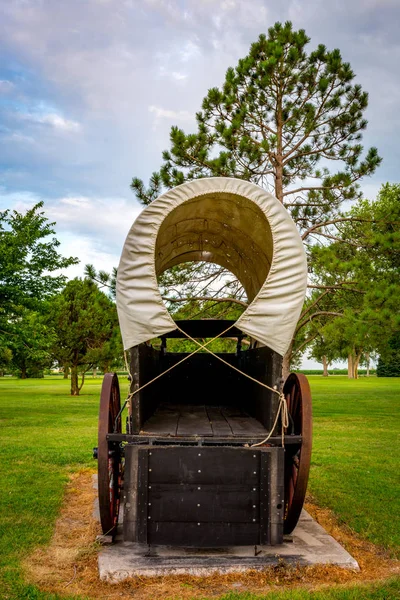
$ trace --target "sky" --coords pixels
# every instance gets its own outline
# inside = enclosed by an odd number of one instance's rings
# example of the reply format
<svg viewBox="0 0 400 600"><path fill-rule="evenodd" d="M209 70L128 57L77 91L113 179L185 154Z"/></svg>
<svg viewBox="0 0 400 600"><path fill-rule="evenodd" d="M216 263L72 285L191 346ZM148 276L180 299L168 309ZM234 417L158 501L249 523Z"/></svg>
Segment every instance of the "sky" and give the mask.
<svg viewBox="0 0 400 600"><path fill-rule="evenodd" d="M399 0L279 0L67 0L0 0L0 211L8 208L23 211L42 199L46 216L54 222L63 255L78 256L81 262L67 272L69 277L81 276L86 262L108 271L117 265L126 234L141 208L129 187L132 177L147 179L161 165L161 152L169 147L169 130L174 124L189 132L195 128L195 116L208 89L222 84L226 70L247 54L250 44L277 21L291 20L296 29L303 28L311 39L310 49L321 43L329 49L339 48L345 61L350 63L357 76L356 80L369 94L368 127L364 137L364 147L376 146L384 161L372 178L362 181L363 194L373 200L383 182L399 182L400 149L400 38L398 31L400 4Z"/></svg>

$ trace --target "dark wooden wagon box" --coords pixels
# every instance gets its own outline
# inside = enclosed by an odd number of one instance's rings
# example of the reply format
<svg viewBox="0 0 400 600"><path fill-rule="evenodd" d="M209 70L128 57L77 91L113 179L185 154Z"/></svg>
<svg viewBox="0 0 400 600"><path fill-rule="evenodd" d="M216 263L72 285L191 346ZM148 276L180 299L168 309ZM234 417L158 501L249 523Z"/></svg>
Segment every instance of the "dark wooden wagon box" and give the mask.
<svg viewBox="0 0 400 600"><path fill-rule="evenodd" d="M105 489L115 503L123 502L123 537L125 541L147 544L195 547L217 547L235 545L282 544L284 532L292 530L300 513L305 490L304 481L301 487L300 504L295 497L299 467L298 461L303 443L302 430L305 415L297 376L292 376L292 383L285 385L291 423L285 432L283 448L281 421L276 418L280 396L241 375L245 372L272 388L280 385L281 357L267 347L242 350L240 343L242 335L235 331L239 341L235 352L213 355L198 353L157 380L152 380L188 355L166 352L166 337L177 337L177 331L163 337L160 350L143 343L131 350L131 392L140 389L131 399L127 421L127 433L113 431L106 434L108 453L108 466L116 464L110 480L110 469L106 471ZM179 327L193 336L213 337L227 328L228 321L179 321ZM114 428L120 418L116 408L109 423ZM240 369L240 374L219 361L218 356ZM103 529L116 527L108 521ZM117 468L123 483L114 476Z"/></svg>
<svg viewBox="0 0 400 600"><path fill-rule="evenodd" d="M124 540L145 543L205 547L237 545L280 544L283 538L283 509L284 501L283 478L284 450L280 448L268 448L258 449L235 447L217 447L148 446L128 445L125 450L124 518L123 523Z"/></svg>

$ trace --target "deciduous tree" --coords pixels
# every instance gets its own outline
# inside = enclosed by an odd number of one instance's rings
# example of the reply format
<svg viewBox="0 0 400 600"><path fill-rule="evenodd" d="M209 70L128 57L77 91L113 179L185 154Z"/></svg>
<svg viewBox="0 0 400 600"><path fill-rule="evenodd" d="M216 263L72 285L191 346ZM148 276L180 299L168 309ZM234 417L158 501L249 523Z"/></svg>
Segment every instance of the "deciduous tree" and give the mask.
<svg viewBox="0 0 400 600"><path fill-rule="evenodd" d="M55 340L55 333L51 326L46 323L46 319L42 314L25 309L18 317L14 319L8 342L8 347L12 353L11 368L16 375L23 379L30 377L43 377L43 369L51 367L52 361L51 348Z"/></svg>
<svg viewBox="0 0 400 600"><path fill-rule="evenodd" d="M373 352L384 353L394 332L400 329L400 185L383 185L376 201L360 200L349 212L338 227L337 239L328 245L313 248L314 277L321 289L330 289L332 293L320 298L318 302L321 318L317 318L308 324L308 331L316 333L320 348L336 358L348 358L349 377L357 377L357 368L363 354L367 355ZM339 315L334 321L327 323L323 320L323 312L334 311Z"/></svg>
<svg viewBox="0 0 400 600"><path fill-rule="evenodd" d="M42 209L44 203L39 203L24 213L7 210L0 213L0 352L5 355L12 352L14 368L23 376L30 372L28 365L34 362L42 363L47 350L46 342L50 337L43 335L43 356L38 344L43 325L39 324L40 316L44 301L60 290L67 278L59 271L79 261L75 257L64 258L58 251L60 243L54 236L54 223L49 222ZM34 323L38 326L35 332Z"/></svg>
<svg viewBox="0 0 400 600"><path fill-rule="evenodd" d="M82 280L77 278L68 282L63 291L54 299L50 312L51 323L58 335L53 348L53 352L59 364L70 367L71 375L71 395L78 395L83 385L85 372L95 366L104 347L111 339L117 326L117 317L115 305L106 294L99 290L95 283L88 279ZM78 380L78 372L82 377L80 384Z"/></svg>
<svg viewBox="0 0 400 600"><path fill-rule="evenodd" d="M56 293L64 284L66 280L66 275L55 272L77 263L78 259L73 257L65 258L57 251L60 243L54 236L54 223L49 222L42 209L44 203L40 202L23 214L16 211L8 211L0 212L0 319L4 319L18 311L19 307L37 309L40 302Z"/></svg>

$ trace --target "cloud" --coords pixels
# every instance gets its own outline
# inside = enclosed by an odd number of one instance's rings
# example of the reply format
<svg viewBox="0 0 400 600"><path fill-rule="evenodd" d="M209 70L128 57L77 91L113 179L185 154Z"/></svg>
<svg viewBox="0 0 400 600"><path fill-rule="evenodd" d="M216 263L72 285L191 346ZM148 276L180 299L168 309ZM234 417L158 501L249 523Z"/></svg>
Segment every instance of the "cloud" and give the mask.
<svg viewBox="0 0 400 600"><path fill-rule="evenodd" d="M57 239L61 242L60 251L64 256L75 256L79 258L80 264L67 270L68 277L82 276L85 263L93 263L97 270L102 269L107 271L118 265L124 242L130 228L142 209L132 196L131 201L121 198L71 196L44 200L43 211L49 222L55 222L55 230ZM8 193L3 187L0 191L0 210L12 208L23 214L43 199L40 195L27 191Z"/></svg>
<svg viewBox="0 0 400 600"><path fill-rule="evenodd" d="M41 117L37 118L37 122L40 123L49 125L57 129L64 131L79 131L81 127L80 124L75 121L69 120L64 118L59 115L55 114L48 114Z"/></svg>
<svg viewBox="0 0 400 600"><path fill-rule="evenodd" d="M188 62L193 60L201 56L201 48L198 44L191 40L187 40L179 51L180 59L183 62Z"/></svg>
<svg viewBox="0 0 400 600"><path fill-rule="evenodd" d="M171 73L171 77L176 80L179 81L181 81L187 79L188 75L186 74L174 71Z"/></svg>
<svg viewBox="0 0 400 600"><path fill-rule="evenodd" d="M157 106L151 105L149 107L149 111L155 114L155 119L164 119L162 118L173 120L189 120L193 119L193 115L187 111L177 111L165 109Z"/></svg>
<svg viewBox="0 0 400 600"><path fill-rule="evenodd" d="M11 133L6 133L1 138L3 142L15 143L20 144L35 144L35 139L31 136L16 131Z"/></svg>
<svg viewBox="0 0 400 600"><path fill-rule="evenodd" d="M0 79L0 94L6 94L10 92L11 92L14 87L14 85L11 81L5 80Z"/></svg>
<svg viewBox="0 0 400 600"><path fill-rule="evenodd" d="M117 198L66 197L46 203L44 208L46 216L52 221L56 222L57 237L61 241L60 250L65 256L78 256L80 264L69 268L67 274L69 278L82 275L86 264L93 264L96 269L111 272L113 268L118 266L122 250L128 231L142 209L133 200L129 203L125 199Z"/></svg>
<svg viewBox="0 0 400 600"><path fill-rule="evenodd" d="M118 253L110 251L95 240L91 238L80 235L76 235L69 232L58 236L60 242L59 251L63 256L70 257L78 257L80 262L76 265L73 265L64 270L64 274L70 279L77 277L83 277L85 265L92 264L97 271L102 270L111 273L114 267L117 267L119 263L119 257Z"/></svg>
<svg viewBox="0 0 400 600"><path fill-rule="evenodd" d="M77 132L81 129L81 125L75 121L66 119L58 114L52 113L40 115L41 114L24 113L26 114L21 114L21 118L34 123L46 125L56 130L64 132Z"/></svg>
<svg viewBox="0 0 400 600"><path fill-rule="evenodd" d="M127 234L135 219L141 210L140 206L135 202L133 196L130 202L122 198L79 197L75 196L54 199L46 202L45 207L46 214L50 220L54 220L57 224L58 231L85 237L91 239L93 244L104 249L112 249L114 253L121 250Z"/></svg>

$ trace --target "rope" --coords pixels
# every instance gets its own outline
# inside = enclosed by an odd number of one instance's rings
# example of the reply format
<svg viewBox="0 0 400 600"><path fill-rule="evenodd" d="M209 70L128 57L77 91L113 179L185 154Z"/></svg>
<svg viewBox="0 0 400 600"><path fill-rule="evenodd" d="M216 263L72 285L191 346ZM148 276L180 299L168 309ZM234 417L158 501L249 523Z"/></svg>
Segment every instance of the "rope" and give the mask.
<svg viewBox="0 0 400 600"><path fill-rule="evenodd" d="M263 387L279 395L280 397L280 401L273 426L267 437L261 442L252 445L251 448L265 444L270 439L277 424L280 415L281 415L282 427L282 446L284 446L284 429L288 427L289 423L288 411L286 399L283 393L254 378L236 367L204 346L199 342L184 331L177 325L177 329L189 339L198 345L200 350L201 348L205 348L207 352L219 360L232 369ZM216 337L220 337L224 332Z"/></svg>
<svg viewBox="0 0 400 600"><path fill-rule="evenodd" d="M198 348L188 355L187 355L179 361L161 373L132 392L127 396L127 402L129 402L133 396L158 379L173 369L181 364L192 356L197 353L202 349L205 349L210 352L206 347L225 333L229 331L235 325L230 325L227 329L212 339L207 342L203 345L196 341L200 348ZM190 337L178 327L177 327L186 337ZM128 371L128 372L130 376L130 372ZM125 358L126 361L126 355Z"/></svg>
<svg viewBox="0 0 400 600"><path fill-rule="evenodd" d="M204 344L193 338L177 325L176 328L186 337L196 344L198 348L164 371L132 392L129 393L126 399L126 403L130 403L132 397L152 383L193 356L201 350L205 350L210 354L237 372L270 391L279 395L280 400L274 423L270 432L266 438L262 441L252 445L251 447L255 447L263 445L270 439L281 415L282 427L281 433L282 439L282 445L284 448L284 430L289 426L289 419L286 399L283 393L254 378L228 362L210 350L207 346L230 330L235 325L231 325L225 330ZM124 351L124 357L127 370L129 375L132 379L127 360L126 354Z"/></svg>
<svg viewBox="0 0 400 600"><path fill-rule="evenodd" d="M288 411L286 399L283 393L284 392L280 392L280 401L276 415L275 420L270 432L266 438L260 442L254 444L250 447L255 447L263 445L270 439L277 424L280 414L281 416L282 427L281 431L282 447L284 447L284 430L288 427L289 423Z"/></svg>

